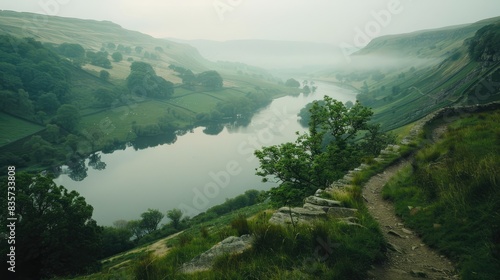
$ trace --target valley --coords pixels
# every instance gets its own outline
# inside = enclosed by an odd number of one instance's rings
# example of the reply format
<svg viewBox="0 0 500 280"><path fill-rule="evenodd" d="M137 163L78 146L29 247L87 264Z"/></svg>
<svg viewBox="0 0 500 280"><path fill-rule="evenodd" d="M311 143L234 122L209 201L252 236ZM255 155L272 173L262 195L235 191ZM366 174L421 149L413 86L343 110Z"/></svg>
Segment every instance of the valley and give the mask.
<svg viewBox="0 0 500 280"><path fill-rule="evenodd" d="M11 192L11 181L16 180L17 265L21 279L411 279L494 279L498 277L500 209L498 168L500 79L500 17L490 18L473 23L374 38L368 45L349 56L349 64L331 44L283 40L232 40L221 42L208 40L162 39L126 29L112 22L43 15L1 10L0 23L0 169L15 170L15 177L2 177L1 188ZM208 269L184 269L223 244L241 240L252 240L240 250L211 257ZM10 198L1 197L2 205L11 205ZM1 252L5 257L11 249L3 246ZM314 196L319 204L306 204ZM282 223L275 223L275 215L281 215Z"/></svg>

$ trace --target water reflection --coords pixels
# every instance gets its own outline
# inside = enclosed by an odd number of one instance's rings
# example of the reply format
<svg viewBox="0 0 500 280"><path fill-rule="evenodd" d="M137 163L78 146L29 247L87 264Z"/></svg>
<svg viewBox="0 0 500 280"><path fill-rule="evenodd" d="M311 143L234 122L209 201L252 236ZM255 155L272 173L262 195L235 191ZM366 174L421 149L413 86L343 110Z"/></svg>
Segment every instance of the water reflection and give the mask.
<svg viewBox="0 0 500 280"><path fill-rule="evenodd" d="M66 164L68 165L68 177L75 181L80 181L84 180L87 176L87 173L88 169L85 163L85 159L81 159L75 158Z"/></svg>
<svg viewBox="0 0 500 280"><path fill-rule="evenodd" d="M93 168L95 170L104 170L106 167L106 163L101 160L101 155L98 153L94 153L87 159L89 159L88 166Z"/></svg>
<svg viewBox="0 0 500 280"><path fill-rule="evenodd" d="M177 139L178 134L179 136L183 135L187 133L186 131L179 131L181 130L174 132L166 132L166 133L154 136L140 137L136 139L128 145L131 145L136 151L146 149L151 147L155 147L160 145L167 144L169 145L174 143L178 140Z"/></svg>

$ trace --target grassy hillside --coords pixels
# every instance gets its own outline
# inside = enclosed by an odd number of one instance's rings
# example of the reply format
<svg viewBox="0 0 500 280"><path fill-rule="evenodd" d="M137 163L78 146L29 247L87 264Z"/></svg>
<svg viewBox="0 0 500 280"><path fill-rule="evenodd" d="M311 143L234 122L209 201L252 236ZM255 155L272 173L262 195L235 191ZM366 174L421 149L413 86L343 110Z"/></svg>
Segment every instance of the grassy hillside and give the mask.
<svg viewBox="0 0 500 280"><path fill-rule="evenodd" d="M384 196L395 203L397 213L403 217L405 224L409 225L419 233L427 243L457 262L463 279L498 279L500 268L500 180L498 170L500 163L500 130L497 124L500 120L500 111L465 115L450 125L442 140L423 149L416 154L414 164L403 171L384 188Z"/></svg>
<svg viewBox="0 0 500 280"><path fill-rule="evenodd" d="M341 85L354 87L361 93L356 97L364 104L373 108L375 113L373 121L382 124L383 129L392 130L409 124L442 107L466 104L478 104L500 99L498 84L500 80L500 63L490 55L483 59L471 56L470 49L470 42L476 35L479 29L491 24L500 22L500 18L494 18L471 24L434 30L422 31L407 34L387 36L375 39L366 47L353 56L353 64L343 70L338 70L327 73L319 74L324 79L337 82ZM496 40L491 38L486 41Z"/></svg>
<svg viewBox="0 0 500 280"><path fill-rule="evenodd" d="M2 79L0 93L5 101L0 110L18 118L5 116L0 119L5 135L0 143L0 150L5 153L0 158L0 166L15 162L20 163L19 168L38 165L43 160L42 166L57 165L76 158L83 158L91 152L103 149L112 150L114 146L128 142L144 136L155 136L180 129L185 130L210 121L219 121L237 117L249 118L257 109L269 103L274 98L289 94L296 94L301 90L288 88L261 69L240 63L212 63L200 56L196 49L190 46L152 37L135 31L126 30L111 22L44 16L43 23L34 21L41 15L4 11L0 11L1 56L0 71ZM131 65L136 62L145 63L150 66L155 78L173 83L174 93L166 98L133 92L126 79L131 74ZM223 82L221 88L212 88L193 83L184 84L179 69L189 69L194 76L208 69L220 71ZM77 127L67 127L63 125L65 117L58 117L58 109L69 104L78 117ZM148 79L142 79L134 84L140 88L149 90ZM30 147L44 146L44 151L35 158ZM120 53L120 59L113 58L114 53Z"/></svg>
<svg viewBox="0 0 500 280"><path fill-rule="evenodd" d="M477 30L484 26L500 20L498 17L480 21L472 24L467 24L442 28L438 29L417 31L412 33L384 36L373 39L368 45L353 55L354 56L372 55L405 56L424 58L441 58L447 54L461 47L464 40L473 36Z"/></svg>
<svg viewBox="0 0 500 280"><path fill-rule="evenodd" d="M153 53L159 56L162 63L158 63L158 65L168 64L164 68L170 63L180 65L195 71L207 70L208 61L201 57L196 49L188 45L154 38L148 35L135 31L127 30L116 24L108 21L85 20L72 18L67 18L52 16L42 16L30 13L23 13L8 11L0 11L0 19L1 33L22 37L30 37L42 42L57 44L66 43L76 43L82 45L86 49L100 50L104 46L106 48L109 43L131 47L132 51L126 55L125 62L128 57L136 59L143 59L145 52ZM135 47L142 47L141 53L135 51Z"/></svg>

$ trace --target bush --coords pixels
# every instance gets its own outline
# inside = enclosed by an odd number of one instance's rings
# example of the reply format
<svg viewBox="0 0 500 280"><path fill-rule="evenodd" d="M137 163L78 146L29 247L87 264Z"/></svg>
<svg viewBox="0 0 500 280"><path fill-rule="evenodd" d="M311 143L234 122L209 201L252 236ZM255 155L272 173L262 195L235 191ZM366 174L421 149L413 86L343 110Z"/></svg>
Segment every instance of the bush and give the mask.
<svg viewBox="0 0 500 280"><path fill-rule="evenodd" d="M250 232L250 230L247 219L246 218L243 214L239 214L237 218L233 219L231 222L231 227L237 231L239 236L243 235L251 233Z"/></svg>

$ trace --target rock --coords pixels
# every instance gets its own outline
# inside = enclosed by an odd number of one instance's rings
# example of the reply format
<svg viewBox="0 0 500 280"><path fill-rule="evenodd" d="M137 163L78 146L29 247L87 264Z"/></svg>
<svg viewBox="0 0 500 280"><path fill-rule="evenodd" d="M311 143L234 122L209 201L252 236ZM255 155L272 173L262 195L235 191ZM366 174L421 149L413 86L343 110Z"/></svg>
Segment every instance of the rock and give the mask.
<svg viewBox="0 0 500 280"><path fill-rule="evenodd" d="M341 179L348 181L352 181L353 177L351 175L347 174Z"/></svg>
<svg viewBox="0 0 500 280"><path fill-rule="evenodd" d="M329 208L327 214L331 217L335 218L339 218L354 217L356 214L358 210L357 209L340 207L331 207L333 208Z"/></svg>
<svg viewBox="0 0 500 280"><path fill-rule="evenodd" d="M275 212L271 217L269 221L269 223L275 224L278 225L291 225L292 223L292 218L294 224L298 224L300 222L298 217L297 216L292 214L292 216L291 218L289 214L287 214L279 212Z"/></svg>
<svg viewBox="0 0 500 280"><path fill-rule="evenodd" d="M388 242L387 241L388 249L389 249L393 251L397 252L401 254L403 253L402 249L398 246L392 243Z"/></svg>
<svg viewBox="0 0 500 280"><path fill-rule="evenodd" d="M310 203L305 203L303 206L304 209L312 210L316 210L323 211L326 213L330 207L326 206L315 205Z"/></svg>
<svg viewBox="0 0 500 280"><path fill-rule="evenodd" d="M315 192L314 196L319 197L320 197L323 192L324 194L324 190L320 189L319 189Z"/></svg>
<svg viewBox="0 0 500 280"><path fill-rule="evenodd" d="M292 224L292 218L294 224L303 223L307 223L315 219L322 218L326 218L326 212L321 209L309 209L298 207L291 208L287 207L281 207L278 211L273 214L269 221L271 223L281 225L288 225Z"/></svg>
<svg viewBox="0 0 500 280"><path fill-rule="evenodd" d="M240 237L231 236L216 244L212 248L198 256L192 259L190 262L184 263L181 269L181 272L186 273L193 273L201 271L209 270L212 266L215 259L220 256L224 254L239 254L251 247L252 238L251 235L244 235Z"/></svg>
<svg viewBox="0 0 500 280"><path fill-rule="evenodd" d="M291 213L294 214L301 216L307 216L316 218L317 217L321 216L325 216L325 212L321 210L312 210L299 207L295 207L291 208L287 207L280 207L282 208L278 209L278 212L289 214Z"/></svg>
<svg viewBox="0 0 500 280"><path fill-rule="evenodd" d="M321 198L319 197L310 196L305 199L305 203L308 203L321 206L336 207L343 205L338 201Z"/></svg>
<svg viewBox="0 0 500 280"><path fill-rule="evenodd" d="M361 165L357 168L361 169L364 169L368 167L369 167L369 165L364 163L360 164Z"/></svg>
<svg viewBox="0 0 500 280"><path fill-rule="evenodd" d="M389 229L388 234L390 234L394 236L401 237L399 238L404 238L404 237L395 231L394 230L390 230Z"/></svg>
<svg viewBox="0 0 500 280"><path fill-rule="evenodd" d="M412 235L413 233L413 232L405 228L401 228L401 231L406 234Z"/></svg>
<svg viewBox="0 0 500 280"><path fill-rule="evenodd" d="M412 276L420 278L427 278L427 274L425 272L417 270L411 270L410 273Z"/></svg>

